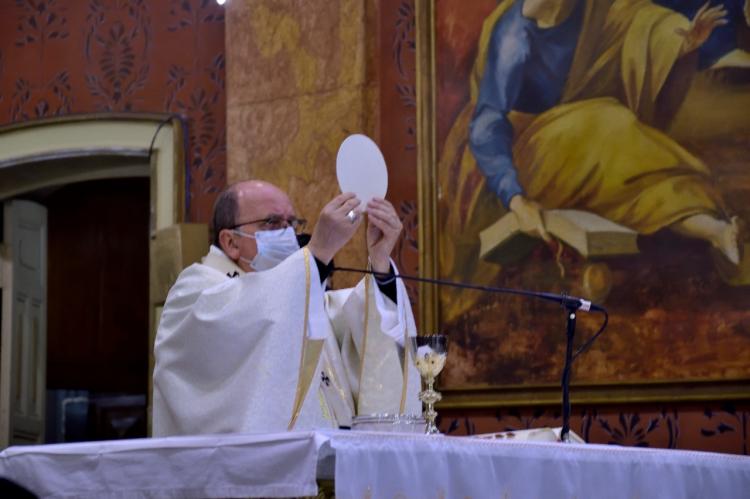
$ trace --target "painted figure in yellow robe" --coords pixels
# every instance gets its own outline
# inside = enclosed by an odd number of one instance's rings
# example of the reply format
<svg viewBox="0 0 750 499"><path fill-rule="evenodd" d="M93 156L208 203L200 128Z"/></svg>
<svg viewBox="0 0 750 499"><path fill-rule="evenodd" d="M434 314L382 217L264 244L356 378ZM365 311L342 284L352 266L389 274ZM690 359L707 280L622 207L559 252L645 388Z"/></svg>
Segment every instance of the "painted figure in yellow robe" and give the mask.
<svg viewBox="0 0 750 499"><path fill-rule="evenodd" d="M471 78L471 98L447 137L440 164L443 234L440 259L442 275L488 283L496 277L499 267L478 260L478 233L498 219L508 209L516 214L524 231L547 239L539 209L572 208L590 211L646 235L667 227L683 235L707 240L732 263L739 263L738 220L728 216L707 166L657 128L668 123L670 110L676 110L675 95L682 96L697 66L696 51L716 27L726 23L724 8L704 6L692 19L647 0L503 0L484 22L476 62ZM472 302L446 291L442 301L444 319L451 320Z"/></svg>

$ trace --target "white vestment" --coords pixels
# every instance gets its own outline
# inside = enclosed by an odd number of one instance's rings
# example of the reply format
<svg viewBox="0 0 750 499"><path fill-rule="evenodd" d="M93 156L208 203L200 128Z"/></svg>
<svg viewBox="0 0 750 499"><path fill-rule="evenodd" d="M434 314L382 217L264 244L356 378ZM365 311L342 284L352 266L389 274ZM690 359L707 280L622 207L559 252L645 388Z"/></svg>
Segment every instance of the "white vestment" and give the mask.
<svg viewBox="0 0 750 499"><path fill-rule="evenodd" d="M403 344L406 337L416 335L414 320L404 284L397 279L397 304L383 295L370 275L353 288L324 293L315 261L306 248L298 251L269 271L245 273L220 250L213 245L202 262L184 269L169 292L156 335L153 399L153 436L240 432L270 432L350 425L353 414L392 413L421 413L418 397L420 378ZM305 328L305 309L309 318Z"/></svg>

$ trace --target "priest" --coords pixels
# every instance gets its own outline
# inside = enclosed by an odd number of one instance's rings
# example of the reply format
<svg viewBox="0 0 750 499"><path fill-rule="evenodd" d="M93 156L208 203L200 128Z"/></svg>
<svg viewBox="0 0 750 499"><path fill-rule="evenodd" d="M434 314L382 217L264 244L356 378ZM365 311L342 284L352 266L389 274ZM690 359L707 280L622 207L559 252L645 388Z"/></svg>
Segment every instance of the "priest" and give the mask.
<svg viewBox="0 0 750 499"><path fill-rule="evenodd" d="M338 195L323 208L308 244L300 249L296 235L305 224L296 215L290 199L281 189L267 182L252 180L231 185L217 198L212 221L213 243L204 259L182 271L169 293L159 323L155 344L153 436L243 432L266 432L349 426L356 414L391 413L420 413L419 378L408 352L408 337L416 335L413 315L403 283L394 277L396 270L390 255L403 227L391 203L377 198L364 205L351 192ZM367 211L367 244L371 269L388 277L365 276L354 288L325 292L323 285L331 270L330 262L361 225Z"/></svg>

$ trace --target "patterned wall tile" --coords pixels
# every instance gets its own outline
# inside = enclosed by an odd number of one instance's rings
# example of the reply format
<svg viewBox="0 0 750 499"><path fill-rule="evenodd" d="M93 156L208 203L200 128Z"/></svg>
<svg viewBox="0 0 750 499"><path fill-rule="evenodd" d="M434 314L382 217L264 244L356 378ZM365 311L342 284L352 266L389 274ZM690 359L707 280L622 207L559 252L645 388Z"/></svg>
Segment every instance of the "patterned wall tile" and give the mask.
<svg viewBox="0 0 750 499"><path fill-rule="evenodd" d="M573 407L571 418L571 429L587 442L600 444L645 447L699 450L749 455L750 445L748 432L750 428L750 403L745 401L740 403L726 402L671 404L634 404ZM445 410L439 411L441 431L454 435L470 435L548 427L558 427L562 425L560 407L520 407L499 409Z"/></svg>
<svg viewBox="0 0 750 499"><path fill-rule="evenodd" d="M380 44L379 48L380 114L380 145L389 168L389 198L398 210L405 228L394 259L402 273L416 275L419 269L418 237L416 127L416 24L414 0L383 0L380 6ZM418 285L413 282L406 282L416 316L418 314Z"/></svg>
<svg viewBox="0 0 750 499"><path fill-rule="evenodd" d="M224 30L224 9L212 0L163 0L156 2L141 0L83 0L79 2L65 2L61 0L18 0L0 4L0 125L45 117L97 112L169 112L181 116L188 128L187 173L190 181L187 211L188 220L208 221L214 197L226 182L226 164Z"/></svg>

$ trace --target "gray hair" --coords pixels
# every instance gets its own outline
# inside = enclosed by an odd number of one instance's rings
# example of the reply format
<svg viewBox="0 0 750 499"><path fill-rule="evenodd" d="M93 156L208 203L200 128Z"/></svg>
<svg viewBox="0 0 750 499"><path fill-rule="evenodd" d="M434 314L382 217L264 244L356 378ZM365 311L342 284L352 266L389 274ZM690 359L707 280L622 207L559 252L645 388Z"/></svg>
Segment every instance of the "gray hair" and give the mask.
<svg viewBox="0 0 750 499"><path fill-rule="evenodd" d="M214 204L211 227L212 239L213 244L220 248L219 236L221 231L225 229L231 229L235 226L238 209L237 193L233 186L229 186L219 194Z"/></svg>

